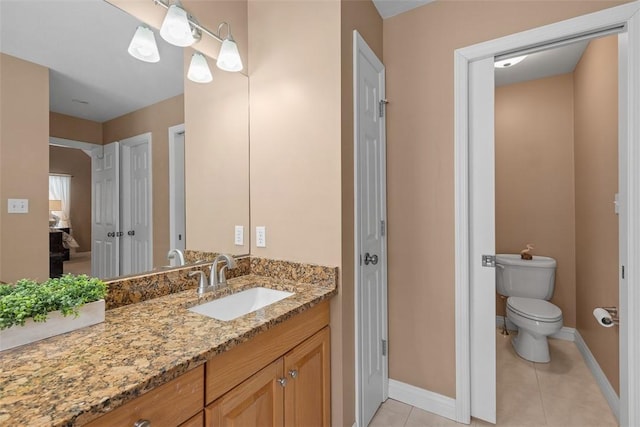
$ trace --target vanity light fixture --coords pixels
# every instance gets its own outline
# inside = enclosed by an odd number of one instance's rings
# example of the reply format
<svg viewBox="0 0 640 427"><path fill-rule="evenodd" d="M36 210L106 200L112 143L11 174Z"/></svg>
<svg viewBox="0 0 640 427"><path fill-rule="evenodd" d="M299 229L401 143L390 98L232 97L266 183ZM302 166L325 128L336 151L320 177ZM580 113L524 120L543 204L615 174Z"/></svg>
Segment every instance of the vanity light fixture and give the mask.
<svg viewBox="0 0 640 427"><path fill-rule="evenodd" d="M237 45L231 34L230 26L227 22L223 22L219 25L217 33L215 33L202 26L180 6L177 1L173 4L169 4L170 0L152 0L155 4L166 8L167 12L160 31L161 36L168 42L177 46L185 47L191 45L200 40L202 32L207 35L222 43L217 62L217 66L223 70L233 72L241 71L243 68L242 60L239 54ZM223 39L220 35L221 29L226 25L227 29L227 36Z"/></svg>
<svg viewBox="0 0 640 427"><path fill-rule="evenodd" d="M192 81L198 83L207 83L212 82L213 78L205 57L200 52L195 52L192 56L190 64L187 75L187 78Z"/></svg>
<svg viewBox="0 0 640 427"><path fill-rule="evenodd" d="M496 68L507 68L515 65L519 63L524 60L527 56L528 55L524 55L516 57L515 57L502 60L494 62L494 67Z"/></svg>
<svg viewBox="0 0 640 427"><path fill-rule="evenodd" d="M199 29L191 24L192 21L185 10L177 4L173 4L169 6L167 12L160 29L160 34L163 39L176 46L183 47L188 47L200 40L201 36ZM159 4L165 4L161 2Z"/></svg>
<svg viewBox="0 0 640 427"><path fill-rule="evenodd" d="M137 27L136 31L128 48L128 53L132 56L142 61L153 63L158 62L160 59L159 53L154 34L152 30L142 25Z"/></svg>

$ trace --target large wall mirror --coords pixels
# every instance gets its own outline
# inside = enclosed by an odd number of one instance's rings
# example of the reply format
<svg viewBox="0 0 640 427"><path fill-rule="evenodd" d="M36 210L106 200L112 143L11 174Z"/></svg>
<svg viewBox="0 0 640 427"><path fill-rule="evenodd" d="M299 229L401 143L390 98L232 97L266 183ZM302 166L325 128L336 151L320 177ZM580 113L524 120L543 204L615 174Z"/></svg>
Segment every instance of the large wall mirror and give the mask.
<svg viewBox="0 0 640 427"><path fill-rule="evenodd" d="M62 219L57 226L72 237L66 244L72 248L62 267L64 272L93 274L103 278L141 273L176 265L177 257L171 260L166 257L172 248L241 255L249 253L249 131L248 78L245 74L225 72L216 68L214 59L207 57L214 81L205 85L186 80L186 68L195 49L175 47L165 42L153 27L161 61L154 63L143 62L128 55L127 49L136 28L145 23L104 0L56 1L4 1L0 3L2 22L0 50L4 54L49 68L50 133L49 162L50 181L68 181L68 192L63 195L56 189L49 197L52 214ZM118 166L105 176L111 161ZM59 199L65 199L66 208L59 208Z"/></svg>

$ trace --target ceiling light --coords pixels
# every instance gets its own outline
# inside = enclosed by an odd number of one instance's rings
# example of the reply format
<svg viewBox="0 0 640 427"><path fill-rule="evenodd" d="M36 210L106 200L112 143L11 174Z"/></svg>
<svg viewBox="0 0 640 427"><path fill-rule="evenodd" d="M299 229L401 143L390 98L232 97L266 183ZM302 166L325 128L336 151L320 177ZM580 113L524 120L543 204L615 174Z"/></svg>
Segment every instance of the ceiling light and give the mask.
<svg viewBox="0 0 640 427"><path fill-rule="evenodd" d="M494 67L497 68L507 68L515 65L519 63L524 60L527 56L528 55L523 55L521 56L515 57L503 60L497 61L494 63Z"/></svg>
<svg viewBox="0 0 640 427"><path fill-rule="evenodd" d="M130 55L142 61L153 63L158 62L160 58L154 34L149 28L142 26L138 26L129 46L128 51Z"/></svg>
<svg viewBox="0 0 640 427"><path fill-rule="evenodd" d="M205 57L201 53L195 52L192 56L190 64L187 75L187 78L192 81L198 83L207 83L212 82L213 78Z"/></svg>
<svg viewBox="0 0 640 427"><path fill-rule="evenodd" d="M169 6L161 27L160 32L161 37L168 42L176 46L183 47L190 46L200 39L200 34L197 29L192 28L186 11L174 3L173 5Z"/></svg>
<svg viewBox="0 0 640 427"><path fill-rule="evenodd" d="M231 34L229 23L223 22L218 26L218 37L220 37L220 33L223 26L227 25L227 37L222 42L222 43L217 60L217 67L225 71L237 72L242 70L243 66L239 53L237 45Z"/></svg>

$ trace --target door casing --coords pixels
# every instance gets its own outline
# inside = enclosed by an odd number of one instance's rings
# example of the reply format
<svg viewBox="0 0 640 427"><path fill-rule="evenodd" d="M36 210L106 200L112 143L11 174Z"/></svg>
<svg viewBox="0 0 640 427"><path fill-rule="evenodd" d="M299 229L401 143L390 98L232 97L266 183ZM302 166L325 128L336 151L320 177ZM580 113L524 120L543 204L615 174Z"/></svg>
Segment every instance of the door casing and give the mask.
<svg viewBox="0 0 640 427"><path fill-rule="evenodd" d="M471 242L473 237L470 182L473 166L470 155L473 137L471 133L474 120L470 83L472 63L506 54L618 28L626 32L620 36L619 85L619 145L621 153L626 153L626 157L620 156L620 169L627 172L620 179L621 195L626 187L626 200L621 200L621 231L626 230L625 239L621 239L620 263L626 267L626 277L620 281L620 426L640 425L640 290L638 286L640 277L640 176L640 1L631 3L464 48L455 51L455 255L456 367L456 421L469 424L471 413L471 357L470 314L474 309L470 288L472 269L481 259L472 258ZM488 108L488 102L483 103L481 96L478 101L483 108Z"/></svg>

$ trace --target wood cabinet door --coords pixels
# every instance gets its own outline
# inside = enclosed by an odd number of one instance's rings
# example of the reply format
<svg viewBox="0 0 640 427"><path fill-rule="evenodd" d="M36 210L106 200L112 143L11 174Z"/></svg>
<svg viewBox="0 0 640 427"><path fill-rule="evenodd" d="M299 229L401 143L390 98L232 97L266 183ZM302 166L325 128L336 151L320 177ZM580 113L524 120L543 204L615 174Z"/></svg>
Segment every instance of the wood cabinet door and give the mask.
<svg viewBox="0 0 640 427"><path fill-rule="evenodd" d="M330 327L326 327L296 347L284 356L284 365L287 382L285 389L285 427L317 427L330 425Z"/></svg>
<svg viewBox="0 0 640 427"><path fill-rule="evenodd" d="M283 380L283 362L280 358L255 374L211 404L205 408L205 426L210 427L240 427L249 426L272 427L280 427L284 425L283 419L284 389L279 380Z"/></svg>

